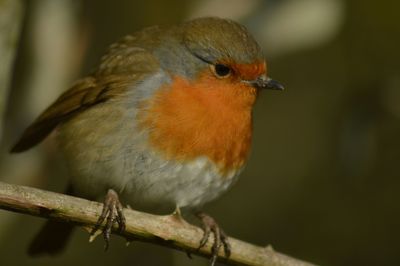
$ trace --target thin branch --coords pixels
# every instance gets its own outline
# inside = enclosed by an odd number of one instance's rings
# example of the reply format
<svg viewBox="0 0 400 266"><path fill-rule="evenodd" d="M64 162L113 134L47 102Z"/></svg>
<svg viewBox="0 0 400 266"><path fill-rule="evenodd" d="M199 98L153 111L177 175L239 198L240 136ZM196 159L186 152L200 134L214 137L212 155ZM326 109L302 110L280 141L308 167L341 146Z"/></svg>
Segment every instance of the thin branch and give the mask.
<svg viewBox="0 0 400 266"><path fill-rule="evenodd" d="M74 223L78 225L93 226L102 210L102 204L97 202L89 201L84 199L28 187L9 184L0 182L0 208L8 210L61 221ZM209 257L211 245L209 242L203 249L197 250L202 234L201 229L187 223L177 215L157 216L128 209L124 209L124 213L126 218L126 231L119 235L131 240L138 240L157 244L203 256ZM228 262L223 257L223 252L220 253L220 261L235 265L294 266L311 266L312 264L301 261L279 253L275 251L270 247L259 247L236 239L230 238L230 242L232 246L232 253Z"/></svg>

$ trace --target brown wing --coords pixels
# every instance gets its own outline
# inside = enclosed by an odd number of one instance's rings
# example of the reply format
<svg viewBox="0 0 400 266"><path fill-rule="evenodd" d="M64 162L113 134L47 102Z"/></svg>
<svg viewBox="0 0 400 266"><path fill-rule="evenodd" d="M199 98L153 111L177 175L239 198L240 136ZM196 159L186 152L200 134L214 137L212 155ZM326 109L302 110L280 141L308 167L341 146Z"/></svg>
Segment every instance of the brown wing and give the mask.
<svg viewBox="0 0 400 266"><path fill-rule="evenodd" d="M80 80L67 91L64 93L51 105L26 129L21 137L11 150L14 153L25 151L42 141L47 136L61 123L91 107L101 103L119 95L123 95L125 90L132 87L130 85L142 79L153 72L158 69L158 62L150 53L143 49L134 46L135 40L135 36L127 36L119 42L111 46L109 52L102 58L102 62L97 70L92 75Z"/></svg>

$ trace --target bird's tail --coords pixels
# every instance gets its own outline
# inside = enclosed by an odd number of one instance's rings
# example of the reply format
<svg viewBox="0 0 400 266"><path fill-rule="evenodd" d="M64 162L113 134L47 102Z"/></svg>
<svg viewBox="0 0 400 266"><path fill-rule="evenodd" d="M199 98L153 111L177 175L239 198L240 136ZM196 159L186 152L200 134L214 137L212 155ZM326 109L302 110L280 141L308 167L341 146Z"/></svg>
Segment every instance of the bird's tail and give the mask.
<svg viewBox="0 0 400 266"><path fill-rule="evenodd" d="M64 223L52 220L47 220L47 221L34 238L31 242L28 248L27 252L29 256L35 257L45 255L49 255L53 256L58 254L62 252L68 241L72 233L74 228L74 224ZM72 185L69 185L63 194L73 195L73 190Z"/></svg>
<svg viewBox="0 0 400 266"><path fill-rule="evenodd" d="M56 255L60 253L65 247L74 228L72 224L58 222L56 221L48 220L38 233L30 244L28 248L28 254L34 257L44 255Z"/></svg>

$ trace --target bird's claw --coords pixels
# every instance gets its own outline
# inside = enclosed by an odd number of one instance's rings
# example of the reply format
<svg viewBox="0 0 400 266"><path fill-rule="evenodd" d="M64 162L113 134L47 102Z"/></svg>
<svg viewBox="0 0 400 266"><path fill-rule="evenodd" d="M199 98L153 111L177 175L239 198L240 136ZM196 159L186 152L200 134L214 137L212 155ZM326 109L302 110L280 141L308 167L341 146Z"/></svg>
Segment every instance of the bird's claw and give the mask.
<svg viewBox="0 0 400 266"><path fill-rule="evenodd" d="M197 217L201 220L204 233L199 245L198 249L200 249L206 245L210 236L210 233L213 232L214 236L214 242L211 249L211 253L210 266L214 266L218 257L219 251L222 245L224 248L225 257L229 259L231 252L231 247L226 234L220 227L213 218L208 215L204 213L200 212L201 213L197 213Z"/></svg>
<svg viewBox="0 0 400 266"><path fill-rule="evenodd" d="M105 246L104 248L106 252L109 246L109 242L112 229L114 223L117 222L119 226L119 231L122 232L125 230L125 217L122 211L123 207L119 200L118 194L113 190L109 189L106 195L102 211L97 221L90 234L93 236L102 225L105 219L106 221L103 231L102 229Z"/></svg>

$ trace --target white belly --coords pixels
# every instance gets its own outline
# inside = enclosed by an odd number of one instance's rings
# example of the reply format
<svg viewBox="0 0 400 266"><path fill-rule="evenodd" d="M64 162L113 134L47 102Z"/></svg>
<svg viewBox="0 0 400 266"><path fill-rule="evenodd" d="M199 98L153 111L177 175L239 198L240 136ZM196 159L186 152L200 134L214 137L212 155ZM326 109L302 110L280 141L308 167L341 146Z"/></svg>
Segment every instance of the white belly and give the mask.
<svg viewBox="0 0 400 266"><path fill-rule="evenodd" d="M153 165L146 168L149 170L139 178L135 175L131 176L126 184L124 194L135 203L151 208L158 207L166 207L170 209L176 206L183 208L187 207L192 208L199 207L205 203L213 200L219 196L229 188L235 181L239 172L233 172L228 176L221 176L218 170L206 157L199 158L187 163L180 163L166 162L154 160L148 163Z"/></svg>
<svg viewBox="0 0 400 266"><path fill-rule="evenodd" d="M133 122L135 113L119 109L106 103L85 111L79 115L79 119L72 119L60 128L60 143L72 176L72 184L79 195L89 197L102 197L110 187L118 192L125 204L129 204L132 208L159 211L173 210L176 206L191 208L199 207L205 203L216 198L229 188L235 182L240 170L234 171L223 177L215 165L205 157L201 157L189 162L173 162L162 159L160 155L148 147L147 134L138 132ZM91 128L87 125L97 125Z"/></svg>

